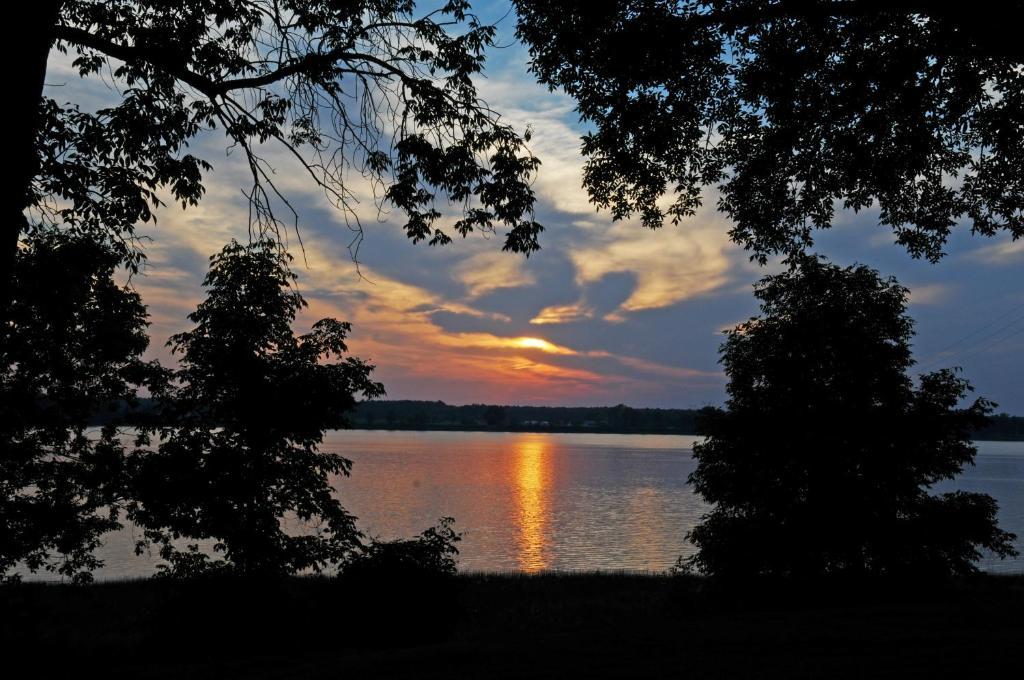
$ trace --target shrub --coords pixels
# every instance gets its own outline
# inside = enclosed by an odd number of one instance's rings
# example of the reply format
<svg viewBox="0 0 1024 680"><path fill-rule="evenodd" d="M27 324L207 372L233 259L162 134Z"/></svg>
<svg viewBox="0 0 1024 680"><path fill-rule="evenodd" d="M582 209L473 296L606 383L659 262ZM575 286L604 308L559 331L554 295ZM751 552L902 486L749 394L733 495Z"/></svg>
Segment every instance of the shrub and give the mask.
<svg viewBox="0 0 1024 680"><path fill-rule="evenodd" d="M456 562L459 551L456 545L461 539L461 534L453 530L454 518L442 517L437 526L429 528L414 538L385 541L374 539L367 544L362 551L354 553L342 570L345 576L370 576L374 577L452 575L457 571Z"/></svg>

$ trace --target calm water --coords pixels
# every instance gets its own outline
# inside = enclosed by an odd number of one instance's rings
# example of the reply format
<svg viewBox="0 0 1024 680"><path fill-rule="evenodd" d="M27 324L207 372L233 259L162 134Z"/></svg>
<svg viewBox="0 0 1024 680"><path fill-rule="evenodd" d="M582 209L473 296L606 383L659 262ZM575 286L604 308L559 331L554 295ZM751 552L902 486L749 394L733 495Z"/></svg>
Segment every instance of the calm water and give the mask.
<svg viewBox="0 0 1024 680"><path fill-rule="evenodd" d="M696 437L653 435L555 434L452 432L337 431L329 434L324 449L336 451L355 461L351 477L334 480L344 505L358 517L361 529L382 538L411 537L444 516L456 517L456 529L464 533L459 566L464 570L666 570L679 555L693 552L683 537L706 509L684 482L694 466L690 451ZM959 489L990 493L1000 502L1000 526L1024 538L1024 442L980 442L976 466L939 490ZM129 528L109 538L101 553L107 566L95 575L102 578L149 575L155 569L156 559L132 555L133 532ZM995 571L1024 572L1024 559L983 562L982 567ZM1018 547L1024 553L1024 540L1018 538Z"/></svg>

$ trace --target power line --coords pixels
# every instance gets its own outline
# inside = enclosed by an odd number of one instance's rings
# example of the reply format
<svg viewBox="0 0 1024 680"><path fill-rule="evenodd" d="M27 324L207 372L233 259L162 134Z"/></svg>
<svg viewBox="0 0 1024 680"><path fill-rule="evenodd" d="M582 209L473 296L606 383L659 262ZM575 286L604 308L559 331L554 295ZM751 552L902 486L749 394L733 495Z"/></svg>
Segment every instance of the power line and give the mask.
<svg viewBox="0 0 1024 680"><path fill-rule="evenodd" d="M1024 301L1020 304L1015 306L974 330L937 351L936 355L944 353L976 335L988 329L1003 319L1024 308Z"/></svg>
<svg viewBox="0 0 1024 680"><path fill-rule="evenodd" d="M981 337L977 341L961 350L945 354L939 351L933 359L920 365L919 370L925 370L941 362L945 363L955 358L962 358L973 355L980 351L1000 344L1024 331L1024 327L1018 329L986 346L986 342L998 336L1007 330L1024 320L1024 316L1021 316L1000 327L994 331ZM959 343L954 343L948 347L952 347Z"/></svg>
<svg viewBox="0 0 1024 680"><path fill-rule="evenodd" d="M1022 327L1001 338L987 347L981 346L976 347L973 349L960 354L959 357L961 359L975 355L985 350L992 350L1001 347L1014 338L1019 335L1024 334L1024 327Z"/></svg>

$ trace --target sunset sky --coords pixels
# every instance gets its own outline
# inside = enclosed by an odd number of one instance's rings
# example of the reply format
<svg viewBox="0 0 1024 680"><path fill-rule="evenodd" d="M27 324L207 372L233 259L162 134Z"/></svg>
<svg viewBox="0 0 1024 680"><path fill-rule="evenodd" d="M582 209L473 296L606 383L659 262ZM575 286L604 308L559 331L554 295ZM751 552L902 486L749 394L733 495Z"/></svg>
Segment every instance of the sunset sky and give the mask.
<svg viewBox="0 0 1024 680"><path fill-rule="evenodd" d="M279 151L268 150L279 171L279 185L298 209L305 256L294 248L301 290L311 305L300 326L327 315L353 322L352 353L374 363L390 398L437 399L456 404L471 403L692 407L723 402L725 381L716 357L722 330L756 313L751 284L777 267L759 268L727 238L728 221L714 211L713 193L705 201L710 207L679 226L650 232L632 221L615 222L592 207L581 187L580 126L571 99L536 84L527 70L527 51L514 40L514 16L503 18L499 38L479 87L482 96L520 130L530 123L534 133L531 148L543 163L536 181L538 220L545 225L541 251L528 258L501 252L502 238L476 235L441 249L412 244L402 232L402 214L380 214L370 192L352 185L364 198L356 210L365 227L360 277L346 247L352 236L343 216ZM999 403L999 410L1024 415L1024 241L971 237L966 226L955 231L945 259L936 266L910 258L872 212L842 214L833 231L819 234L817 251L844 265L861 261L897 278L912 290L910 312L918 322L915 354L924 369L960 365L979 393ZM156 227L146 224L148 267L134 282L151 312L152 356L169 360L163 345L169 335L189 327L185 317L199 301L208 257L231 238L247 239L248 209L240 188L247 184L240 153L227 154L223 136L212 134L198 139L192 150L216 167L206 181L207 195L198 208L160 210ZM79 79L63 56L52 55L47 95L93 108L112 101L114 83ZM505 12L496 5L484 18L496 21Z"/></svg>

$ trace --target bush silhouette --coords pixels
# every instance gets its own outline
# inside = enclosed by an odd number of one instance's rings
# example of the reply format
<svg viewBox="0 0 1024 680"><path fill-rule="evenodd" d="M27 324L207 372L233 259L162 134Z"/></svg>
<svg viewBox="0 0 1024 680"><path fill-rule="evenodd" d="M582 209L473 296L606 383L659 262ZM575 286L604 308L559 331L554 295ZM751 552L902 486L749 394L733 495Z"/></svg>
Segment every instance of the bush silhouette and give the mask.
<svg viewBox="0 0 1024 680"><path fill-rule="evenodd" d="M973 572L982 548L1004 557L1013 554L1012 536L996 527L996 502L985 494L959 492L931 495L929 485L956 476L976 455L969 435L984 423L993 405L982 398L958 409L971 386L949 369L923 375L917 388L910 377L913 322L905 313L908 290L864 266L842 268L807 255L791 258L789 271L763 279L754 289L763 313L728 332L721 359L729 379L727 410L706 409L699 424L706 441L693 447L698 466L689 478L698 493L715 506L689 536L699 550L687 565L717 576L815 576L840 573L850 575L953 575Z"/></svg>
<svg viewBox="0 0 1024 680"><path fill-rule="evenodd" d="M461 539L461 535L453 530L454 519L450 517L440 518L438 525L427 529L414 539L372 540L360 551L353 553L343 571L346 577L396 577L452 575L456 573L456 559L459 551L456 545Z"/></svg>

